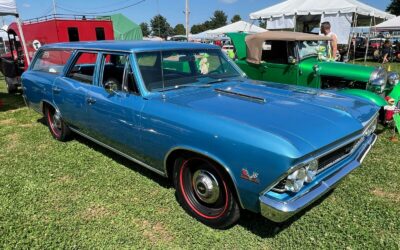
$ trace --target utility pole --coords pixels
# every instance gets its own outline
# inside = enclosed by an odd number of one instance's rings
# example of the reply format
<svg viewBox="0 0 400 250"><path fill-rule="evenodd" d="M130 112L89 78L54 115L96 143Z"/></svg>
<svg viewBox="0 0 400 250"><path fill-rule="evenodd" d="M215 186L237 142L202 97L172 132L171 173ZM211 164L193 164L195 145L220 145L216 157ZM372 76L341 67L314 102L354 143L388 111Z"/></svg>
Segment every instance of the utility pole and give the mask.
<svg viewBox="0 0 400 250"><path fill-rule="evenodd" d="M190 16L189 7L189 0L186 0L185 17L186 15L186 36L188 42L189 40L189 14Z"/></svg>
<svg viewBox="0 0 400 250"><path fill-rule="evenodd" d="M56 0L51 1L53 2L53 15L55 16L57 14L56 9Z"/></svg>

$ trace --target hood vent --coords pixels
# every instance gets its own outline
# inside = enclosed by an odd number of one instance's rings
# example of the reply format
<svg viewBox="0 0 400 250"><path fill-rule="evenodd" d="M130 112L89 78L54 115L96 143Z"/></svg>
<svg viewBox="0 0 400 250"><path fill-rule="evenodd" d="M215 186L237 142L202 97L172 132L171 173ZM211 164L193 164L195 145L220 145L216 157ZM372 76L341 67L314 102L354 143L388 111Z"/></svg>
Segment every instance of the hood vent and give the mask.
<svg viewBox="0 0 400 250"><path fill-rule="evenodd" d="M222 89L217 88L215 91L221 94L227 94L225 95L235 96L240 98L249 100L254 102L261 103L266 103L266 99L264 98L250 95L237 92L227 89Z"/></svg>

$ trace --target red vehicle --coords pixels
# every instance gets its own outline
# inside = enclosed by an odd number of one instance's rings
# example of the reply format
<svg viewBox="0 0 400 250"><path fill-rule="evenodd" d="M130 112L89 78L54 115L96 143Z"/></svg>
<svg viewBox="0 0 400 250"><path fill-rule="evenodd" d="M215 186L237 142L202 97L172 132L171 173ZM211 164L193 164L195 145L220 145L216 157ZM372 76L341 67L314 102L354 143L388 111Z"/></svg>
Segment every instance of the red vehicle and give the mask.
<svg viewBox="0 0 400 250"><path fill-rule="evenodd" d="M95 17L58 15L53 15L25 21L22 25L22 29L24 34L28 55L25 55L21 44L19 31L17 23L11 23L7 31L9 39L10 52L1 58L0 63L0 70L5 77L8 93L15 93L20 85L20 77L24 71L28 68L28 62L27 57L31 59L36 51L43 45L48 44L62 42L88 41L105 40L114 40L114 35L112 22L110 18L106 17L97 18Z"/></svg>

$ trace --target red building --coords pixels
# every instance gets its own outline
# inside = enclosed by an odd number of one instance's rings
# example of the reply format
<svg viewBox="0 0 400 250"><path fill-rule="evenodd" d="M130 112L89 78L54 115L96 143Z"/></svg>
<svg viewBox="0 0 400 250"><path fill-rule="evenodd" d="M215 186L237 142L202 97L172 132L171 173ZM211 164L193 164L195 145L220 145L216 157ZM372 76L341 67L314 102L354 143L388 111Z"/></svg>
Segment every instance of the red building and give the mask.
<svg viewBox="0 0 400 250"><path fill-rule="evenodd" d="M98 18L96 17L55 15L28 20L23 22L22 27L28 52L28 55L24 54L19 37L19 30L16 22L9 25L8 33L10 44L10 53L1 58L0 70L6 77L7 86L12 85L19 86L19 76L27 69L28 65L26 56L31 59L36 51L42 46L46 44L62 42L90 41L103 40L114 40L114 35L112 22L110 18L104 17Z"/></svg>

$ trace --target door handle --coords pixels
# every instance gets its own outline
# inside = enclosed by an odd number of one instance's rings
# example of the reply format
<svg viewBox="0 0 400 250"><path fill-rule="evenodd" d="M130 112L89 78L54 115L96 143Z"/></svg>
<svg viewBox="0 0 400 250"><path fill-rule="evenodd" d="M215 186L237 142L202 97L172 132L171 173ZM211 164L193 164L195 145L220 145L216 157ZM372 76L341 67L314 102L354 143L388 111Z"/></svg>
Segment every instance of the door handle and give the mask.
<svg viewBox="0 0 400 250"><path fill-rule="evenodd" d="M53 87L53 89L52 89L55 94L57 94L61 92L61 89L57 87Z"/></svg>
<svg viewBox="0 0 400 250"><path fill-rule="evenodd" d="M90 106L91 105L96 103L96 100L92 98L87 98L87 102Z"/></svg>

